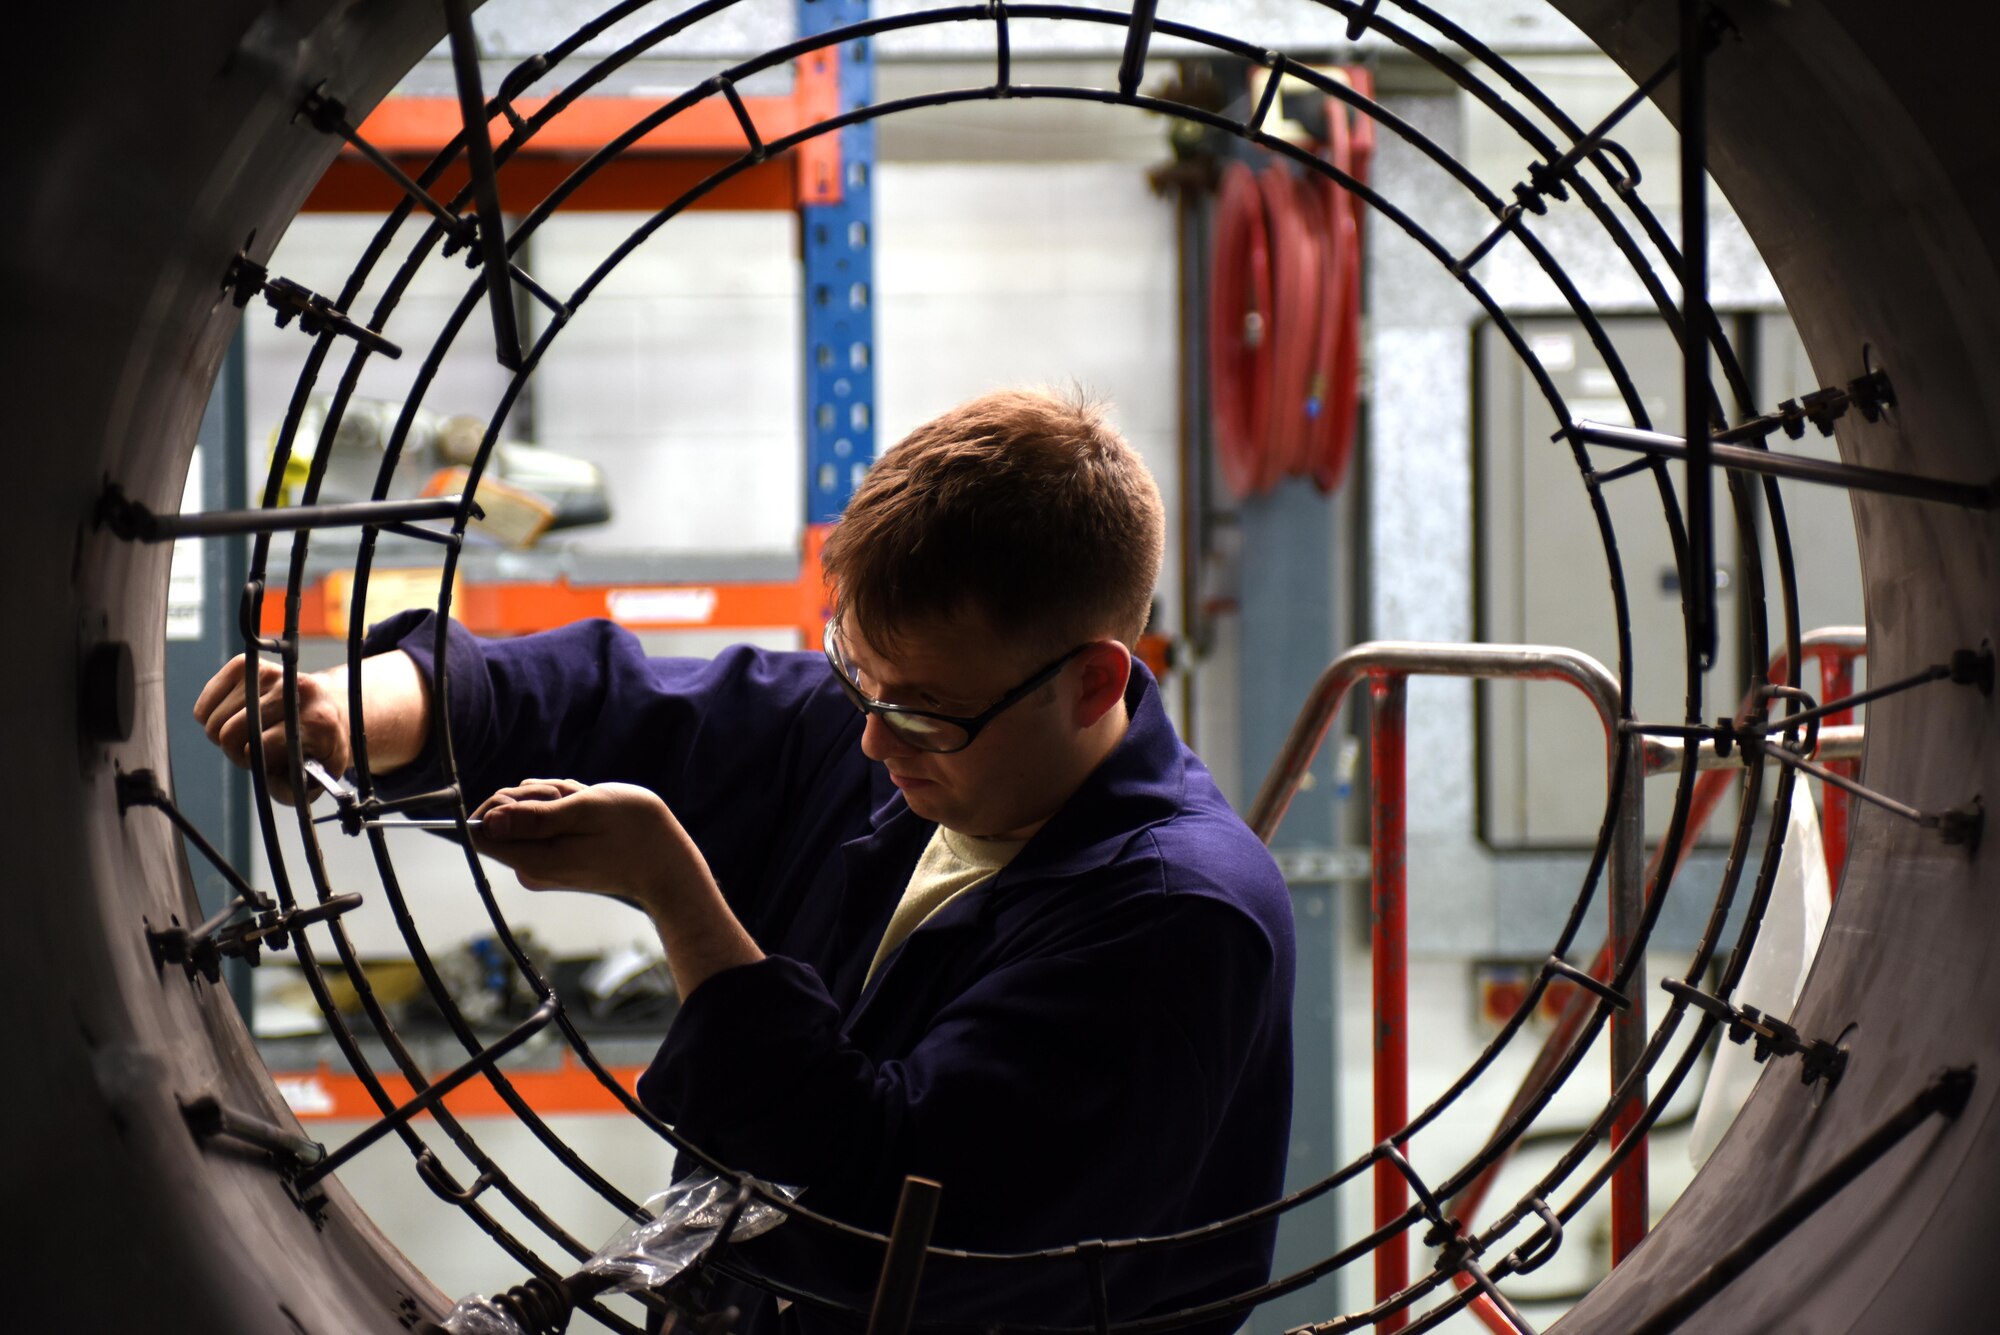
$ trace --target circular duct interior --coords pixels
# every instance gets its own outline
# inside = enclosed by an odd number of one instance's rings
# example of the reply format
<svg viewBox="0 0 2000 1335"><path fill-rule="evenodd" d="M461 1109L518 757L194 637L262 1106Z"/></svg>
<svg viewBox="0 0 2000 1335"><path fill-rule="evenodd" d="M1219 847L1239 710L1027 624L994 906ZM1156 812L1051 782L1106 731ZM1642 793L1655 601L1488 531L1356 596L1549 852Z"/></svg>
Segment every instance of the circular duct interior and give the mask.
<svg viewBox="0 0 2000 1335"><path fill-rule="evenodd" d="M441 34L438 14L367 4L285 7L245 4L187 19L130 6L105 46L98 14L49 40L31 93L48 133L14 155L18 205L6 223L21 477L8 531L28 651L9 656L17 832L4 854L14 888L4 984L29 1056L9 1165L11 1197L36 1214L20 1272L43 1277L31 1306L45 1323L137 1329L395 1329L443 1305L330 1182L327 1208L302 1212L261 1160L190 1136L186 1109L201 1097L280 1125L288 1120L234 1011L215 991L157 966L145 932L192 902L168 825L121 810L119 775L166 764L160 644L166 551L123 540L100 517L106 483L157 510L172 509L207 392L239 315L222 283L235 253L267 254L339 144L297 117L302 89L340 87L350 107L370 107ZM1979 378L2000 321L1994 152L1956 65L1984 46L1969 33L1942 44L1874 30L1862 5L1726 6L1732 29L1711 61L1711 167L1778 278L1823 384L1890 369L1897 409L1875 423L1844 419L1839 440L1847 460L1914 475L1983 483L1992 473L1990 391ZM1697 1183L1656 1234L1564 1326L1629 1330L1672 1306L1702 1274L1927 1088L1940 1070L1985 1068L1993 931L1978 849L1874 811L1857 819L1848 882L1795 1023L1806 1035L1847 1033L1849 1071L1834 1093L1768 1080ZM1980 1150L1991 1091L1977 1086L1955 1122L1931 1116L1702 1311L1703 1329L1935 1327L1977 1319L1974 1250L1995 1226L1993 1150ZM1863 495L1857 499L1876 679L1901 677L1993 636L1989 512ZM1973 691L1902 695L1872 707L1865 782L1927 813L1963 809L1994 788L1984 770L1992 701ZM1675 50L1676 14L1657 5L1564 7L1638 77ZM120 739L120 697L117 644L131 651L134 728Z"/></svg>

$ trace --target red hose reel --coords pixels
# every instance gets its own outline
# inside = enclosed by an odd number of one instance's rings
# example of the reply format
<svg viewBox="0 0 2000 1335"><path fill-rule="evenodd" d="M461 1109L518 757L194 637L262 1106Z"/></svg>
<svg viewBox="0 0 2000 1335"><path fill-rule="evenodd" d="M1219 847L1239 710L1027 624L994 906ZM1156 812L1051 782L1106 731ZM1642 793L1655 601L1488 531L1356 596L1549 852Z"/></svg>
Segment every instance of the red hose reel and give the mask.
<svg viewBox="0 0 2000 1335"><path fill-rule="evenodd" d="M1225 166L1217 198L1212 243L1209 307L1210 383L1218 450L1224 479L1239 498L1264 493L1284 476L1310 477L1323 493L1340 485L1351 457L1358 411L1361 284L1359 202L1346 188L1316 173L1298 175L1277 159L1258 170L1234 159ZM1328 137L1316 150L1336 169L1365 184L1374 143L1373 120L1328 97ZM1373 94L1368 71L1348 70L1350 85L1365 99Z"/></svg>

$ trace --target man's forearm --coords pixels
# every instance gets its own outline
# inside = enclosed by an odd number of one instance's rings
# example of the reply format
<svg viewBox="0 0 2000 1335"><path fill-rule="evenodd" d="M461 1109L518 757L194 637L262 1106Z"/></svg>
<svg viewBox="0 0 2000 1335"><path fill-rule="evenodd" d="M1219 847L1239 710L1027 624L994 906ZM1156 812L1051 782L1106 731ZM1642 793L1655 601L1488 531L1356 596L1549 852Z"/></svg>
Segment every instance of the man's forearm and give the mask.
<svg viewBox="0 0 2000 1335"><path fill-rule="evenodd" d="M422 751L430 730L430 685L407 652L396 650L362 660L361 717L350 720L355 733L365 733L370 773L384 774L411 764ZM349 670L343 665L318 673L346 709L349 701Z"/></svg>
<svg viewBox="0 0 2000 1335"><path fill-rule="evenodd" d="M689 894L685 889L662 905L657 900L644 905L666 951L668 967L683 1001L711 976L730 968L759 961L766 957L710 882Z"/></svg>

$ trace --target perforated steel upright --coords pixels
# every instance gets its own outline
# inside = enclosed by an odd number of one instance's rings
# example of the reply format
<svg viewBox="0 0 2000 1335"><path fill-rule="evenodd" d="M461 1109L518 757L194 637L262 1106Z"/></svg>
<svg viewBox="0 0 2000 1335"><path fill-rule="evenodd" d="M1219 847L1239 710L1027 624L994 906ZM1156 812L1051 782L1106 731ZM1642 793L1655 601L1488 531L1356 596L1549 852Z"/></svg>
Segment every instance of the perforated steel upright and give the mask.
<svg viewBox="0 0 2000 1335"><path fill-rule="evenodd" d="M831 202L800 204L803 270L806 437L806 520L809 544L816 540L816 528L838 519L875 453L873 198L876 129L866 121L839 129L839 171ZM837 51L840 112L867 105L873 100L873 53L867 40L842 42ZM866 20L867 0L799 0L797 11L801 39Z"/></svg>

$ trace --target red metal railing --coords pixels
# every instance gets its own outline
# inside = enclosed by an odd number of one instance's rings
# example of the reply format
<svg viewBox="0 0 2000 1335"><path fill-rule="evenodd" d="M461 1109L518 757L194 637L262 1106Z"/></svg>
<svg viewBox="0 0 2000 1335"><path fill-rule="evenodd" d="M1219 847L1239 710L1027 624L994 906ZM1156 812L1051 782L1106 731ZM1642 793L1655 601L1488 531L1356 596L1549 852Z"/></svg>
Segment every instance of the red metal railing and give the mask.
<svg viewBox="0 0 2000 1335"><path fill-rule="evenodd" d="M1801 656L1819 659L1821 703L1845 698L1854 692L1854 662L1866 654L1864 626L1834 626L1814 630L1801 637ZM1830 883L1836 896L1847 857L1850 804L1850 795L1833 784L1822 785L1821 830ZM1857 759L1835 759L1828 762L1828 768L1844 777L1855 777L1859 771ZM1767 678L1776 683L1786 676L1787 656L1781 652L1771 663ZM1827 727L1852 725L1853 710L1843 710L1824 719L1822 733ZM1829 754L1823 743L1822 756Z"/></svg>
<svg viewBox="0 0 2000 1335"><path fill-rule="evenodd" d="M1249 812L1248 824L1268 844L1352 685L1366 678L1371 694L1371 953L1373 1008L1374 1137L1378 1143L1394 1141L1408 1125L1406 682L1411 674L1568 681L1591 698L1607 731L1607 762L1614 786L1621 766L1629 766L1615 819L1609 865L1610 931L1592 961L1591 976L1606 981L1631 950L1644 907L1659 892L1660 849L1640 875L1643 846L1643 776L1681 767L1685 744L1670 738L1634 738L1620 732L1618 682L1604 666L1576 651L1556 647L1373 642L1348 651L1323 671ZM1612 1263L1620 1262L1643 1237L1649 1222L1647 1147L1642 1141L1612 1176ZM1511 1121L1544 1090L1581 1032L1596 1002L1580 987L1571 995L1500 1123ZM1802 636L1801 653L1821 662L1821 701L1851 694L1854 660L1865 653L1864 633L1857 627L1828 627ZM1742 753L1726 759L1703 746L1684 842L1697 839L1743 763ZM1612 1089L1640 1060L1645 1041L1643 960L1633 962L1632 1009L1612 1015ZM1408 1234L1399 1231L1374 1252L1377 1303L1409 1286ZM1828 718L1819 735L1818 757L1852 774L1862 735L1846 711ZM1377 1162L1374 1175L1375 1224L1379 1228L1402 1216L1410 1201L1406 1180L1389 1162ZM1826 857L1835 886L1846 857L1847 796L1829 784L1824 795ZM1449 1216L1469 1220L1505 1164L1504 1154L1449 1203ZM1647 1103L1642 1081L1615 1114L1612 1145L1622 1145ZM1483 1295L1472 1300L1471 1311L1499 1335L1515 1335L1515 1326ZM1782 653L1770 664L1769 679L1782 680L1788 659ZM1400 1311L1381 1320L1383 1330L1400 1330L1405 1317Z"/></svg>
<svg viewBox="0 0 2000 1335"><path fill-rule="evenodd" d="M1364 677L1370 682L1373 780L1371 907L1374 996L1374 1135L1377 1142L1399 1142L1408 1125L1405 682L1413 675L1567 681L1590 697L1606 730L1608 770L1621 799L1614 823L1608 877L1611 924L1609 942L1623 960L1636 937L1641 905L1638 861L1642 853L1643 792L1640 745L1619 729L1619 683L1601 663L1573 650L1551 646L1470 645L1376 642L1351 649L1323 671L1249 812L1248 824L1268 844L1350 688ZM1647 1169L1643 1144L1621 1164L1612 1181L1614 1235L1622 1226L1634 1246L1646 1223ZM1645 1040L1644 978L1626 989L1633 1005L1612 1016L1612 1089L1639 1063ZM1378 1302L1409 1284L1408 1236L1399 1231L1374 1252ZM1375 1221L1379 1228L1401 1217L1410 1202L1407 1182L1386 1160L1374 1169ZM1641 1080L1618 1115L1636 1117L1647 1101ZM1379 1323L1383 1330L1401 1329L1404 1317L1398 1312ZM1482 1297L1474 1310L1491 1309Z"/></svg>

